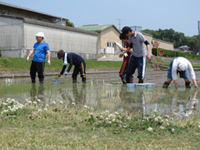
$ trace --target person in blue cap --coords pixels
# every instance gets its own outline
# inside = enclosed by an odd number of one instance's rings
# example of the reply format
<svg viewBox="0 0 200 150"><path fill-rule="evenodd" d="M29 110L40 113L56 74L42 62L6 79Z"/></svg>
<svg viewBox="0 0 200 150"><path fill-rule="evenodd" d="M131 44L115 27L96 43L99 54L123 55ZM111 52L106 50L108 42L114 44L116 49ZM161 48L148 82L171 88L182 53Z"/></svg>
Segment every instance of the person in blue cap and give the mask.
<svg viewBox="0 0 200 150"><path fill-rule="evenodd" d="M68 53L64 52L62 49L58 51L57 54L58 59L62 59L63 61L63 67L59 75L57 76L60 77L61 77L61 75L65 74L65 77L70 71L73 65L75 66L72 76L73 82L74 83L78 82L77 81L77 75L80 73L82 80L83 83L86 83L86 74L85 70L86 66L84 59L82 57L75 53ZM69 62L69 66L67 70L66 72L65 70L67 65ZM65 71L65 73L63 72Z"/></svg>

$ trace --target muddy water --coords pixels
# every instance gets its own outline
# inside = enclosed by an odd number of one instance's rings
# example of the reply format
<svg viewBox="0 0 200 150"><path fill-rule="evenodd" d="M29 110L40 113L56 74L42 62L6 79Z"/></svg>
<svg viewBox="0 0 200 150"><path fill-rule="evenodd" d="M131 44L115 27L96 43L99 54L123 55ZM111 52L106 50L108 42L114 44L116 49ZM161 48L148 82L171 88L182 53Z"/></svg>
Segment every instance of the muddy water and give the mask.
<svg viewBox="0 0 200 150"><path fill-rule="evenodd" d="M75 102L77 106L81 107L85 105L93 107L96 110L106 110L124 112L136 112L140 111L142 115L150 114L151 112L155 110L161 113L172 115L176 114L181 117L191 117L195 114L198 114L199 110L200 102L199 104L200 92L194 89L186 89L182 86L176 91L172 84L169 89L162 89L162 85L165 75L161 74L163 73L152 72L153 73L147 77L146 82L153 82L157 84L152 88L137 88L127 89L126 85L122 85L118 77L116 76L106 78L106 75L97 77L90 77L87 82L87 84L82 84L81 82L76 84L72 84L70 80L62 79L60 84L53 84L52 77L47 78L44 84L31 84L28 79L16 79L14 78L1 80L0 89L0 99L13 98L23 103L24 103L26 98L29 98L34 101L36 98L40 99L45 103L52 104L53 100L59 103L59 101L63 101L66 107L73 102ZM183 85L185 84L180 81L178 82Z"/></svg>

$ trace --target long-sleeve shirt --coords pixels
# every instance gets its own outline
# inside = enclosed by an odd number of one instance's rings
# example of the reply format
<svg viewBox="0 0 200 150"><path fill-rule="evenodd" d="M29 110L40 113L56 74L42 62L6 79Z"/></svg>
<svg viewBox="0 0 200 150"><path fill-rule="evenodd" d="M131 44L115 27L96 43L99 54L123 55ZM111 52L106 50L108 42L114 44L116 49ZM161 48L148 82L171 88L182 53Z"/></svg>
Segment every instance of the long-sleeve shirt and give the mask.
<svg viewBox="0 0 200 150"><path fill-rule="evenodd" d="M177 79L177 71L181 71L178 67L179 63L184 64L187 68L191 77L191 79L196 79L195 73L192 65L186 58L182 57L177 57L173 60L172 69L172 79L175 80Z"/></svg>
<svg viewBox="0 0 200 150"><path fill-rule="evenodd" d="M84 59L82 57L75 53L67 53L67 61L69 64L69 66L67 70L69 73L73 65L77 66L78 65L82 62L84 62ZM63 74L66 68L66 65L63 65L63 67L60 73L61 74ZM64 60L63 61L64 63Z"/></svg>

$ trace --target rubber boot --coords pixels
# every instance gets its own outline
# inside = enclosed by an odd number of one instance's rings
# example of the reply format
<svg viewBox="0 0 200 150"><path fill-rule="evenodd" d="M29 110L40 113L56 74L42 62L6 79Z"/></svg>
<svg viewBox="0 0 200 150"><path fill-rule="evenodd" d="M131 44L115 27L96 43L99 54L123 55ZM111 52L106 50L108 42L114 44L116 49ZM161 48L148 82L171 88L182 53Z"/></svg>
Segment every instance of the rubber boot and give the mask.
<svg viewBox="0 0 200 150"><path fill-rule="evenodd" d="M139 79L138 83L143 83L145 82L141 79Z"/></svg>
<svg viewBox="0 0 200 150"><path fill-rule="evenodd" d="M185 82L186 89L187 88L191 88L191 87L190 83L191 84L190 80L189 82Z"/></svg>
<svg viewBox="0 0 200 150"><path fill-rule="evenodd" d="M131 83L131 77L126 75L126 83Z"/></svg>
<svg viewBox="0 0 200 150"><path fill-rule="evenodd" d="M73 83L77 83L77 80L75 79L73 79Z"/></svg>
<svg viewBox="0 0 200 150"><path fill-rule="evenodd" d="M130 83L133 83L133 79L134 79L132 75L130 78Z"/></svg>
<svg viewBox="0 0 200 150"><path fill-rule="evenodd" d="M163 87L164 88L168 88L169 84L168 82L164 82Z"/></svg>
<svg viewBox="0 0 200 150"><path fill-rule="evenodd" d="M43 84L44 80L45 79L39 79L40 84Z"/></svg>
<svg viewBox="0 0 200 150"><path fill-rule="evenodd" d="M32 83L36 83L35 79L32 79Z"/></svg>
<svg viewBox="0 0 200 150"><path fill-rule="evenodd" d="M123 84L126 84L126 80L124 79L126 79L125 76L125 75L121 76L120 76Z"/></svg>
<svg viewBox="0 0 200 150"><path fill-rule="evenodd" d="M82 78L82 82L85 83L86 83L86 78Z"/></svg>

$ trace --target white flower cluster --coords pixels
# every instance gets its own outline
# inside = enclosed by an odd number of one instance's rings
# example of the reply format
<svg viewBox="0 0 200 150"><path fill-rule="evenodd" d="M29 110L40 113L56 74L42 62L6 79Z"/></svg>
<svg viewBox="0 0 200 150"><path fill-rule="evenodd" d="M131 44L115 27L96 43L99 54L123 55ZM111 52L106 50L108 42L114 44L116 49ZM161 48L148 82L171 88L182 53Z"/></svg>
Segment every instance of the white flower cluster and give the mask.
<svg viewBox="0 0 200 150"><path fill-rule="evenodd" d="M18 110L23 108L25 106L17 101L14 100L16 99L7 98L7 100L6 101L2 100L0 103L0 107L1 109L0 110L2 110L1 113L1 115L6 114L4 113L14 112Z"/></svg>

